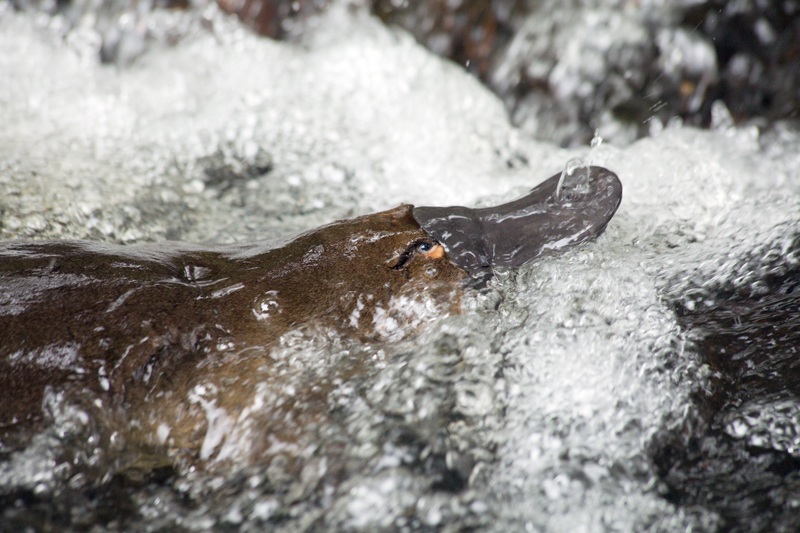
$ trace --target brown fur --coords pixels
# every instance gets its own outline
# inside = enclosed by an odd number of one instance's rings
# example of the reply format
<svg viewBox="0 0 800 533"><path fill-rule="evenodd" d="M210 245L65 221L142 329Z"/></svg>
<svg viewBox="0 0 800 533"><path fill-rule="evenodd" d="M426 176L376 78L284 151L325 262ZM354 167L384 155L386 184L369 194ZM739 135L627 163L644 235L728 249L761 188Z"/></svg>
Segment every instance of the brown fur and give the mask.
<svg viewBox="0 0 800 533"><path fill-rule="evenodd" d="M68 400L95 414L109 426L109 431L133 446L145 445L194 460L232 459L267 460L280 450L308 442L329 415L328 395L336 384L369 370L369 362L361 356L326 366L315 361L274 359L277 343L292 344L292 330L305 343L331 330L364 341L401 337L416 324L405 311L424 299L442 314L459 311L461 282L466 276L437 249L428 254L415 250L415 243L431 241L412 218L410 205L329 225L307 233L279 248L261 251L257 245L202 250L184 246L112 247L82 243L7 243L0 251L0 439L8 444L47 422L42 406L47 391L65 393ZM218 432L207 431L216 422Z"/></svg>

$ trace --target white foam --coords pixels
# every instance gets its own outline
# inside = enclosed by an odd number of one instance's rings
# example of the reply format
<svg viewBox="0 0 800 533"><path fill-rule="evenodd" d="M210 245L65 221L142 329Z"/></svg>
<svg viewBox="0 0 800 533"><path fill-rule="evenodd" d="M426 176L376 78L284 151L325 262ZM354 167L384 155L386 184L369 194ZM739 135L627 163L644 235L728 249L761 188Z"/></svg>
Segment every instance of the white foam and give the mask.
<svg viewBox="0 0 800 533"><path fill-rule="evenodd" d="M496 284L497 307L470 300L467 318L436 322L423 302L412 305L419 323L432 323L425 335L405 348L418 366L376 355L375 365L387 368L365 386L364 396L397 403L373 406L342 385L342 402L373 422L359 428L356 452L383 467L350 480L350 492L331 496L348 525L365 528L388 527L410 510L422 511L432 528L444 519L436 505L417 501L427 485L398 467L396 452L380 448L381 409L430 425L441 405L431 401L430 387L453 385L455 410L480 422L463 434L486 432L498 451L496 464L487 458L473 474L474 508L497 510L495 529L594 531L601 529L637 530L653 523L677 532L693 524L654 491L655 475L646 450L656 432L680 425L691 408L690 393L704 384L706 370L685 347L670 302L705 284L727 280L752 281L739 270L744 253L781 250L800 215L797 135L784 131L782 141L762 150L756 131L727 125L705 132L677 126L621 149L608 143L569 151L533 141L512 128L499 101L461 70L428 54L403 33L387 30L374 21L336 8L303 48L257 38L221 16L212 16L215 35L197 26L175 47L145 54L129 69L102 67L61 44L27 17L0 6L0 71L15 83L0 83L1 236L90 237L112 240L162 240L171 230L185 240L246 240L272 236L407 202L430 205L488 203L517 196L576 156L616 171L624 185L623 203L602 238L562 255L543 259ZM199 392L194 398L209 421L202 457L232 457L247 451L250 416L274 398L257 396L244 414L227 413ZM321 343L330 353L298 348L308 338L289 334L276 354L276 370L296 381L331 369L331 361L350 356L340 345ZM202 159L220 153L242 164L255 161L258 148L268 151L274 169L224 192L206 181ZM441 377L434 363L456 351L469 364ZM281 507L271 497L257 501L249 517L265 520ZM561 91L581 95L567 71L558 73ZM390 309L378 318L387 337L394 335ZM531 161L530 168L507 168L508 154ZM729 431L746 439L750 427L732 419ZM796 424L794 411L771 423ZM450 351L450 337L470 345ZM290 398L294 381L276 397Z"/></svg>

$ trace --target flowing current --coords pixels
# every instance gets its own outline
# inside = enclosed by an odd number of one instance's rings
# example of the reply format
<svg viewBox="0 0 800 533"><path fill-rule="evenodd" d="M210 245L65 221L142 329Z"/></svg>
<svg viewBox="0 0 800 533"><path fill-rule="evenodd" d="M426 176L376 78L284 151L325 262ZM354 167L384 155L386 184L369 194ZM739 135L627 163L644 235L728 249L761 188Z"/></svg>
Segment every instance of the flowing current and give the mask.
<svg viewBox="0 0 800 533"><path fill-rule="evenodd" d="M723 372L700 348L704 333L685 318L719 306L728 294L753 299L768 292L770 280L796 272L800 213L799 135L777 127L767 138L754 127L734 127L723 105L715 109L714 126L706 132L674 124L625 147L602 142L570 151L537 141L513 127L500 101L468 73L421 48L405 32L388 28L363 13L336 6L320 17L300 46L258 38L212 7L201 15L154 13L155 22L180 33L180 39L151 47L127 67L103 66L96 60L97 36L91 25L74 27L64 39L57 19L17 13L6 2L0 10L0 238L86 239L127 243L173 240L201 243L283 239L324 223L404 204L486 206L517 197L576 158L616 171L624 185L623 204L603 235L593 242L513 271L499 271L486 288L468 296L463 315L430 321L415 337L361 348L326 338L285 337L274 356L300 368L291 380L323 374L355 351L365 350L374 367L337 387L327 400L337 415L294 479L282 465L120 472L93 422L54 392L45 400L53 423L21 451L0 442L0 529L145 530L416 530L564 531L713 530L736 523L726 508L701 497L726 488L698 484L690 451L703 438L781 456L784 479L762 478L775 498L756 510L799 507L800 404L791 393L719 400ZM208 443L222 441L225 415L208 406ZM707 478L723 477L729 464L712 461ZM799 523L778 516L774 522L789 529Z"/></svg>

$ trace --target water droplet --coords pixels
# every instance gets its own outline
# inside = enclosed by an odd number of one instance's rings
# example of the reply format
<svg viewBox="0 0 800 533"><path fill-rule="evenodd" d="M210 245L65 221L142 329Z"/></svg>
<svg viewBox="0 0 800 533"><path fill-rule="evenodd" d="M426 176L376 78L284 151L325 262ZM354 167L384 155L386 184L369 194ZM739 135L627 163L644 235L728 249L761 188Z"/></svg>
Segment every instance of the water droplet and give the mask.
<svg viewBox="0 0 800 533"><path fill-rule="evenodd" d="M216 349L221 352L232 350L235 346L235 343L229 339L221 340L217 342Z"/></svg>
<svg viewBox="0 0 800 533"><path fill-rule="evenodd" d="M588 168L589 166L587 162L579 158L573 158L568 161L561 175L555 194L556 198L567 202L586 194L591 191Z"/></svg>
<svg viewBox="0 0 800 533"><path fill-rule="evenodd" d="M253 310L253 313L257 320L265 320L274 315L281 312L280 305L278 299L278 291L267 291L267 292L256 300Z"/></svg>
<svg viewBox="0 0 800 533"><path fill-rule="evenodd" d="M727 106L720 100L713 101L711 112L711 128L720 131L727 131L732 129L736 126L734 120Z"/></svg>
<svg viewBox="0 0 800 533"><path fill-rule="evenodd" d="M201 281L210 277L212 273L212 270L206 267L197 265L184 265L184 276L186 281L193 282Z"/></svg>
<svg viewBox="0 0 800 533"><path fill-rule="evenodd" d="M591 148L596 148L602 144L603 140L602 136L600 136L599 129L595 129L594 135L590 143Z"/></svg>

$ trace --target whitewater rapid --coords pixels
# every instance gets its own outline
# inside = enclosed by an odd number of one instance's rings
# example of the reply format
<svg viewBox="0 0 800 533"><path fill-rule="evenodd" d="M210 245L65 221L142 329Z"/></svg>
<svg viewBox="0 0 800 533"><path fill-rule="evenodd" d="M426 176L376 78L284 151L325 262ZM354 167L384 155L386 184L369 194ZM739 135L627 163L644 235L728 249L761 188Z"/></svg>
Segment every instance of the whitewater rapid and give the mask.
<svg viewBox="0 0 800 533"><path fill-rule="evenodd" d="M779 130L766 142L756 127L735 127L723 107L715 109L715 125L705 132L675 123L653 129L653 136L620 147L606 142L569 150L535 140L513 127L499 99L466 72L421 48L403 30L389 29L362 12L331 8L300 46L259 38L210 7L201 18L175 12L158 15L183 30L176 44L152 47L128 67L102 66L91 53L92 28L77 28L66 41L50 19L14 12L6 2L0 10L0 238L86 239L127 243L170 240L219 243L284 238L327 222L409 203L421 205L489 205L518 196L577 157L617 172L624 185L623 205L598 241L510 272L499 272L486 290L467 299L463 316L431 321L417 338L374 349L375 372L356 385L342 384L336 400L346 406L347 418L333 434L350 438L350 450L314 456L289 495L271 493L268 480L277 470L245 470L226 476L180 471L166 484L155 481L131 489L134 511L126 521L100 523L101 528L154 528L179 525L193 531L227 524L254 531L266 523L291 531L314 526L347 529L478 527L490 530L605 531L713 529L720 519L711 509L680 509L668 500L652 459L652 448L663 433L689 433L698 422L694 398L708 393L711 370L698 356L678 322L675 303L693 308L714 303L716 286L749 284L763 278L759 256L791 250L800 210L800 159L795 132ZM57 434L81 418L52 397L55 429L24 451L2 454L3 494L32 490L44 503L72 499L90 508L79 495L91 476L112 465L91 457L54 470L63 459ZM341 346L320 341L300 347L287 340L282 356L335 359ZM432 483L429 465L455 474L451 485ZM337 460L347 465L337 485L325 477Z"/></svg>

